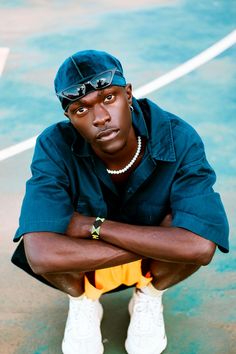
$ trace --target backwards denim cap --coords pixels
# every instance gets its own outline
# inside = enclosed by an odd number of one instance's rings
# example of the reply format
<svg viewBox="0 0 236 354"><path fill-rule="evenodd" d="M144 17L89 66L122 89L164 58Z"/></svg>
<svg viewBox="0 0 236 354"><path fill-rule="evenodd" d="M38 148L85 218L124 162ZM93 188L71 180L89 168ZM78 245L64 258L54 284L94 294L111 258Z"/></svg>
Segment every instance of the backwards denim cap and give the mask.
<svg viewBox="0 0 236 354"><path fill-rule="evenodd" d="M74 85L85 83L91 79L95 76L105 71L115 69L115 72L112 80L111 85L122 86L126 86L126 81L123 75L123 69L121 64L118 59L111 55L103 51L89 50L83 50L85 51L80 51L74 54L65 60L59 68L54 81L55 90L58 97L64 110L74 101L69 100L65 97L59 96L59 94L70 87ZM86 94L95 90L91 85L91 88L86 93Z"/></svg>

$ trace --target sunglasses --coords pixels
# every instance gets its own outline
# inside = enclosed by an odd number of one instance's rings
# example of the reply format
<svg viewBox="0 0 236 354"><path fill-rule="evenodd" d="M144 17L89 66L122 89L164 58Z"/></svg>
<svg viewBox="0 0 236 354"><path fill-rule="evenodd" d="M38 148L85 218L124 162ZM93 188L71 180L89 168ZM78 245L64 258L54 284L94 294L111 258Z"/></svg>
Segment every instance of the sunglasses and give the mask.
<svg viewBox="0 0 236 354"><path fill-rule="evenodd" d="M91 88L97 90L105 88L111 85L115 72L122 74L120 72L115 69L111 69L103 72L95 76L91 79L88 81L84 83L71 86L57 94L57 96L64 98L65 98L70 101L74 101L79 99L86 95L87 93L91 92Z"/></svg>

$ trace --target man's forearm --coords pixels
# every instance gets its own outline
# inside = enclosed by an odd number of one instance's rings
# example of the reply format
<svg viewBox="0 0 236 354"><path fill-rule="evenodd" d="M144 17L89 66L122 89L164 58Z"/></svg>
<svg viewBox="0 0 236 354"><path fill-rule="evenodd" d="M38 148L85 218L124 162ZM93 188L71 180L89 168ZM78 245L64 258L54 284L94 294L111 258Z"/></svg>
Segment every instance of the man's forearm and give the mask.
<svg viewBox="0 0 236 354"><path fill-rule="evenodd" d="M101 227L100 232L101 241L102 240L132 252L140 254L144 257L171 262L177 262L190 263L202 265L208 264L215 251L215 244L212 242L184 229L176 227L150 226L139 226L127 224L106 220Z"/></svg>
<svg viewBox="0 0 236 354"><path fill-rule="evenodd" d="M167 215L159 226L145 226L128 224L107 220L103 223L100 229L100 234L101 240L118 247L142 256L142 257L176 263L180 262L193 264L204 265L209 263L214 253L216 247L214 243L185 229L171 226L172 219L171 215ZM83 216L75 211L71 220L68 230L68 236L79 238L88 238L91 232L91 226L95 219L94 217Z"/></svg>
<svg viewBox="0 0 236 354"><path fill-rule="evenodd" d="M141 259L141 257L134 253L102 241L88 240L70 237L63 235L54 233L42 232L37 233L29 233L24 236L24 241L27 258L31 267L35 273L39 274L67 272L86 272L98 269L115 266Z"/></svg>

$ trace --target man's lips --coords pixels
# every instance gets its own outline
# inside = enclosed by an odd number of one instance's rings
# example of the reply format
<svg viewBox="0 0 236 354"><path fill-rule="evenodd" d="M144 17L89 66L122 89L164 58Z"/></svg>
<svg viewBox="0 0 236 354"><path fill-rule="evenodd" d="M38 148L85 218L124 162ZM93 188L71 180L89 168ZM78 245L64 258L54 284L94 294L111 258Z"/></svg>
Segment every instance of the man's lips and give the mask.
<svg viewBox="0 0 236 354"><path fill-rule="evenodd" d="M96 139L103 140L109 140L111 138L115 137L119 131L119 129L117 128L108 128L103 130L102 130L96 135Z"/></svg>

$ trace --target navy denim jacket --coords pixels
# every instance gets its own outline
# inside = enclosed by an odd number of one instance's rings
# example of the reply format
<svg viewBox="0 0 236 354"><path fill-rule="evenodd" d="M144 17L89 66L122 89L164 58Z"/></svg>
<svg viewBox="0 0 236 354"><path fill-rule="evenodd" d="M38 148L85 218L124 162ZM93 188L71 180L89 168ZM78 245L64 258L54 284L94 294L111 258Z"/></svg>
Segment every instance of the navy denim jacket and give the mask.
<svg viewBox="0 0 236 354"><path fill-rule="evenodd" d="M219 194L215 192L212 187L215 182L215 174L206 159L203 144L199 136L191 126L176 116L163 110L148 99L133 100L134 111L132 114L134 127L139 135L146 137L147 141L146 150L141 163L131 175L121 196L107 172L103 163L94 154L89 144L82 138L68 121L60 122L46 129L38 138L32 164L32 177L27 183L26 192L21 211L20 224L13 241L17 241L24 233L45 231L60 233L65 233L73 212L77 211L84 215L104 217L108 219L138 225L158 225L167 213L172 212L173 226L184 228L216 243L223 252L229 252L228 238L229 228L225 212Z"/></svg>

